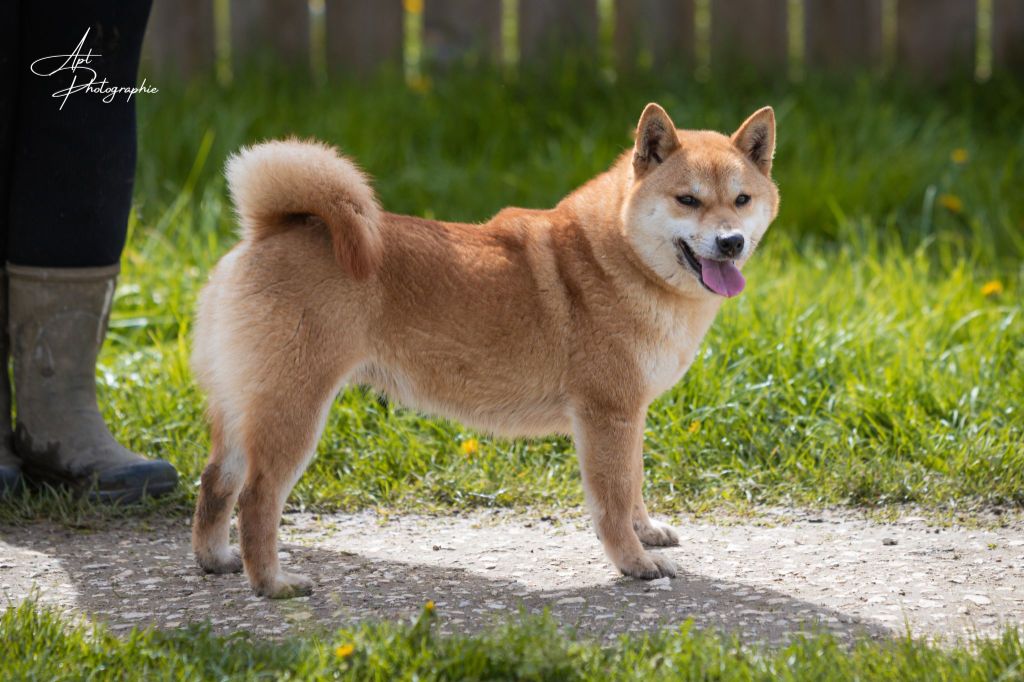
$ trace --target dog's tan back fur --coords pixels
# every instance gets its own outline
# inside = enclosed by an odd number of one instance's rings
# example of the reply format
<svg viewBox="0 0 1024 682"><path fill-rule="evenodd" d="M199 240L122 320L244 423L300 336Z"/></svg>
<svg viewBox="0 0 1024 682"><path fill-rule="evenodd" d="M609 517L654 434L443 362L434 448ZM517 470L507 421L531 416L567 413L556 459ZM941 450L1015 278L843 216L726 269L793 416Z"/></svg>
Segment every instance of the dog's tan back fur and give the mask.
<svg viewBox="0 0 1024 682"><path fill-rule="evenodd" d="M276 559L276 529L285 498L315 448L330 402L343 385L366 384L403 404L508 437L563 433L575 435L589 504L606 551L621 571L644 578L675 573L669 561L643 550L640 543L671 544L674 533L649 519L640 494L642 431L647 405L684 374L723 299L704 290L694 278L662 271L666 266L650 216L675 209L663 199L679 191L680 179L721 177L723 197L737 178L758 193L762 217L749 236L755 244L777 210L777 194L763 166L738 137L675 130L663 111L648 109L638 131L637 147L550 210L505 209L483 225L447 223L381 212L366 179L352 163L324 145L297 141L273 142L245 150L228 163L228 179L242 226L242 240L217 266L200 299L193 363L197 379L208 395L214 444L195 519L194 544L201 565L212 571L238 570L239 558L227 545L227 519L239 493L242 558L253 585L262 595L287 596L307 591L308 581L281 571ZM673 219L686 230L696 217L681 214ZM753 124L768 126L767 114L759 112Z"/></svg>

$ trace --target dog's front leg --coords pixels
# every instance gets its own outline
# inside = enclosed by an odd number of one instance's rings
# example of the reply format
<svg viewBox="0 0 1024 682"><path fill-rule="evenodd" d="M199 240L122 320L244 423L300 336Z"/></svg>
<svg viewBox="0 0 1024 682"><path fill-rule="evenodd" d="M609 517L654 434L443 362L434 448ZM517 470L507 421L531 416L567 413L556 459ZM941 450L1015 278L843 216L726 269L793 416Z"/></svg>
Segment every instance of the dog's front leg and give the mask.
<svg viewBox="0 0 1024 682"><path fill-rule="evenodd" d="M599 536L610 559L623 574L643 579L656 579L664 576L675 577L677 568L667 558L645 551L635 530L633 521L635 492L642 477L642 462L638 453L638 444L642 438L644 413L609 412L601 409L583 409L576 415L575 440L580 463L585 495Z"/></svg>
<svg viewBox="0 0 1024 682"><path fill-rule="evenodd" d="M668 525L650 518L643 497L643 438L641 433L636 442L634 454L637 464L637 473L634 477L632 520L634 530L643 544L650 546L675 546L679 544L678 535L674 529Z"/></svg>

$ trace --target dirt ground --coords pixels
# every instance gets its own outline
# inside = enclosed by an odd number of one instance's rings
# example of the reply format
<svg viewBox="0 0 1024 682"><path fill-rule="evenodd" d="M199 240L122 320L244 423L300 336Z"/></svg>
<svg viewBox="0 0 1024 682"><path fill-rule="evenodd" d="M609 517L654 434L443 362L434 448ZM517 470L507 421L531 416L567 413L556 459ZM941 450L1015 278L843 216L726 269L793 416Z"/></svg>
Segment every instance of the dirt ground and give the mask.
<svg viewBox="0 0 1024 682"><path fill-rule="evenodd" d="M1024 522L1018 519L976 527L939 527L909 515L893 523L878 523L850 513L764 510L752 519L722 524L676 518L681 546L661 550L680 566L679 578L645 583L616 575L583 515L553 517L509 512L480 512L452 517L289 514L282 530L282 557L286 566L315 578L314 595L290 601L270 601L252 596L242 575L206 576L194 565L189 546L189 521L180 518L111 525L101 530L76 530L45 523L0 529L0 603L17 603L35 591L40 600L109 624L116 632L143 625L173 627L208 619L218 632L245 630L272 637L346 625L365 619L414 617L427 600L435 600L441 631L475 631L521 610L537 614L546 609L563 625L599 637L671 627L692 618L697 626L739 633L748 642L780 643L800 632L826 629L845 639L860 634L880 639L910 631L949 643L965 637L994 635L1006 624L1024 624Z"/></svg>

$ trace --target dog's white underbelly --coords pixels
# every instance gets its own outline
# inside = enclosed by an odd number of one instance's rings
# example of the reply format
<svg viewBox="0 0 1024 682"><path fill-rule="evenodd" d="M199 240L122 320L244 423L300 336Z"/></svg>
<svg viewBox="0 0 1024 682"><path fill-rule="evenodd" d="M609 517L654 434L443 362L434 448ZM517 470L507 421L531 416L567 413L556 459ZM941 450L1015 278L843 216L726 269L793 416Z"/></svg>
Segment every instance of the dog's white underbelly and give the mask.
<svg viewBox="0 0 1024 682"><path fill-rule="evenodd" d="M461 376L450 376L450 381L437 386L436 376L432 377L434 386L428 389L424 381L413 372L373 363L364 365L352 374L348 383L367 385L401 406L456 421L472 428L506 437L532 437L570 433L571 427L567 401L554 390L542 390L513 381L500 381L476 382Z"/></svg>

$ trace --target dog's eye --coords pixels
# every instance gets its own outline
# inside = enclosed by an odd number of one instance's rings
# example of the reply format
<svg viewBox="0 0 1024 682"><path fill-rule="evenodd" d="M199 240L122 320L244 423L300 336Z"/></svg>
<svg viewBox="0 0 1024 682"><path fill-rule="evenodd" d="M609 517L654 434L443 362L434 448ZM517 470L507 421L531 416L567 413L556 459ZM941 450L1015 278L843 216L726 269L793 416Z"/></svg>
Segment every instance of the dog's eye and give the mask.
<svg viewBox="0 0 1024 682"><path fill-rule="evenodd" d="M691 195L682 195L676 197L677 202L685 206L692 207L696 207L700 206L700 201L695 197Z"/></svg>
<svg viewBox="0 0 1024 682"><path fill-rule="evenodd" d="M741 194L736 197L735 204L738 206L743 206L749 203L751 198L748 194Z"/></svg>

